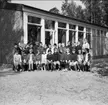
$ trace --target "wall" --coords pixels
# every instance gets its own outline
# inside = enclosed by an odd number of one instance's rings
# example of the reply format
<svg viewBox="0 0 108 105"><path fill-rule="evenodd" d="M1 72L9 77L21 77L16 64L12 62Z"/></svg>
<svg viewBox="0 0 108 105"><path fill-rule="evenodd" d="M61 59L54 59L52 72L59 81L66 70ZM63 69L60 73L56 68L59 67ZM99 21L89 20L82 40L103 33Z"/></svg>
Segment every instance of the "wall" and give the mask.
<svg viewBox="0 0 108 105"><path fill-rule="evenodd" d="M12 55L14 44L15 43L19 42L21 40L21 36L23 36L23 23L22 12L20 11L8 10L4 9L0 9L0 64L7 63L12 63Z"/></svg>

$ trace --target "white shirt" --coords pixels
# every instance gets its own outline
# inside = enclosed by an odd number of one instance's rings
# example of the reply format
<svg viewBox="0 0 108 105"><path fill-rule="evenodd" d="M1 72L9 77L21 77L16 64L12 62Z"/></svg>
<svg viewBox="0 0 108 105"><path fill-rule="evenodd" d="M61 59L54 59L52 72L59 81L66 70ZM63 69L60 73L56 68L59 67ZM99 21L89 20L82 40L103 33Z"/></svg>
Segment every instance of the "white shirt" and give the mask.
<svg viewBox="0 0 108 105"><path fill-rule="evenodd" d="M89 43L84 43L82 47L84 49L88 48L89 50L90 48L90 47Z"/></svg>
<svg viewBox="0 0 108 105"><path fill-rule="evenodd" d="M41 63L45 63L46 65L47 59L47 54L42 54L41 59Z"/></svg>
<svg viewBox="0 0 108 105"><path fill-rule="evenodd" d="M20 64L22 60L21 59L21 55L19 54L14 54L14 58L13 56L14 60L13 58L14 63Z"/></svg>

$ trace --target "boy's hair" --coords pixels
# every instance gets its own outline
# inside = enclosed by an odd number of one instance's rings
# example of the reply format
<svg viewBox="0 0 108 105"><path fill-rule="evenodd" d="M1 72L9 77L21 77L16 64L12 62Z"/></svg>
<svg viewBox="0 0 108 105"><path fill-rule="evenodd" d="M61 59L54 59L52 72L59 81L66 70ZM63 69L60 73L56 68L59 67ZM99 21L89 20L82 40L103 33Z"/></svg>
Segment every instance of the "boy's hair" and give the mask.
<svg viewBox="0 0 108 105"><path fill-rule="evenodd" d="M54 42L54 46L57 46L56 42L55 44Z"/></svg>
<svg viewBox="0 0 108 105"><path fill-rule="evenodd" d="M50 50L48 50L48 52L53 52Z"/></svg>
<svg viewBox="0 0 108 105"><path fill-rule="evenodd" d="M16 43L14 43L14 45L19 45Z"/></svg>

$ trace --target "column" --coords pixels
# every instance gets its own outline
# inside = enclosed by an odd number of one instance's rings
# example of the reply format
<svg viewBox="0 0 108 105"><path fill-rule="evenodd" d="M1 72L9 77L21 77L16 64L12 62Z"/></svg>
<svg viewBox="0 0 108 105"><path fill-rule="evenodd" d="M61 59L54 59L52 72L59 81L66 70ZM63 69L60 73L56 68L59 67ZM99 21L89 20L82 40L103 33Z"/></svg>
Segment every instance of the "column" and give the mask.
<svg viewBox="0 0 108 105"><path fill-rule="evenodd" d="M78 25L76 25L76 29L75 38L75 42L78 42Z"/></svg>
<svg viewBox="0 0 108 105"><path fill-rule="evenodd" d="M24 42L23 40L24 44L26 44L28 43L28 26L27 25L28 21L28 17L26 13L23 13L23 28L24 40L23 38Z"/></svg>
<svg viewBox="0 0 108 105"><path fill-rule="evenodd" d="M66 26L66 30L67 28L66 33L66 44L67 46L67 42L69 41L69 24L67 22Z"/></svg>
<svg viewBox="0 0 108 105"><path fill-rule="evenodd" d="M93 57L93 48L92 50L93 46L93 29L91 27L91 35L90 33L91 37L90 36L91 40L91 46L90 44L91 48L91 54Z"/></svg>
<svg viewBox="0 0 108 105"><path fill-rule="evenodd" d="M45 21L43 17L41 20L41 26L42 24L41 31L41 41L43 44L44 46L45 42Z"/></svg>
<svg viewBox="0 0 108 105"><path fill-rule="evenodd" d="M55 21L55 41L54 41L57 45L58 43L58 21Z"/></svg>
<svg viewBox="0 0 108 105"><path fill-rule="evenodd" d="M98 53L97 49L98 51L97 47L98 49L97 44L97 39L98 41L97 37L98 39L97 35L98 37L97 32L97 28L96 31L96 55L97 57Z"/></svg>
<svg viewBox="0 0 108 105"><path fill-rule="evenodd" d="M84 27L84 34L83 39L87 38L86 37L86 27Z"/></svg>
<svg viewBox="0 0 108 105"><path fill-rule="evenodd" d="M99 39L100 41L99 45L100 43L100 48L99 55L103 55L101 53L101 48L102 50L101 46L102 42L101 44L101 30L99 30L99 36L100 34Z"/></svg>

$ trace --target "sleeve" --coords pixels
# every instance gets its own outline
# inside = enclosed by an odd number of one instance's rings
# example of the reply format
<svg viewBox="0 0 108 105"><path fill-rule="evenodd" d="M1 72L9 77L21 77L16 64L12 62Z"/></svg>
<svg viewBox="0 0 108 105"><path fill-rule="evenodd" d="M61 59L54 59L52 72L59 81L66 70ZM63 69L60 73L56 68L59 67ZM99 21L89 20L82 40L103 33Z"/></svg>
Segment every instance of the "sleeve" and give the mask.
<svg viewBox="0 0 108 105"><path fill-rule="evenodd" d="M15 63L15 55L13 55L13 63Z"/></svg>
<svg viewBox="0 0 108 105"><path fill-rule="evenodd" d="M20 64L22 61L21 55L20 54L19 59L20 57Z"/></svg>

